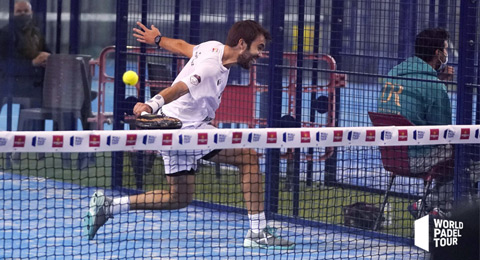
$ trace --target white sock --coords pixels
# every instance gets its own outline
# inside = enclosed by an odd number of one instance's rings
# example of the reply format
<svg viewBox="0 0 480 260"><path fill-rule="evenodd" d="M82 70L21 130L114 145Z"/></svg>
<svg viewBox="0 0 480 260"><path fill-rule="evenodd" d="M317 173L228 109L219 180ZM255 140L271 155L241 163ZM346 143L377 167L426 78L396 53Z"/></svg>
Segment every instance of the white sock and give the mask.
<svg viewBox="0 0 480 260"><path fill-rule="evenodd" d="M112 213L113 214L115 215L116 214L127 211L130 209L130 203L129 196L125 196L125 197L114 198L110 209Z"/></svg>
<svg viewBox="0 0 480 260"><path fill-rule="evenodd" d="M252 232L256 233L260 233L266 226L266 220L265 213L263 212L260 213L251 215L250 214L248 215L250 224L250 229L251 227Z"/></svg>

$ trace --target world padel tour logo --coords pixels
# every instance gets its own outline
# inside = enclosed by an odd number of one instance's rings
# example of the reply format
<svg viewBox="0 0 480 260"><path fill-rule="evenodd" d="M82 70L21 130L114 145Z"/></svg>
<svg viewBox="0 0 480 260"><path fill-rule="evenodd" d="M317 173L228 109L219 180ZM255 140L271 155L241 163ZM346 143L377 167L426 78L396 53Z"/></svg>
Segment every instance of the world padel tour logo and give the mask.
<svg viewBox="0 0 480 260"><path fill-rule="evenodd" d="M0 138L0 146L5 146L7 143L7 139L5 138Z"/></svg>
<svg viewBox="0 0 480 260"><path fill-rule="evenodd" d="M22 135L15 135L14 138L14 142L13 147L23 147L25 146L26 136Z"/></svg>
<svg viewBox="0 0 480 260"><path fill-rule="evenodd" d="M349 131L347 135L347 139L350 141L354 140L358 140L360 138L360 134L362 133L355 131Z"/></svg>
<svg viewBox="0 0 480 260"><path fill-rule="evenodd" d="M45 144L46 138L42 137L40 137L34 136L32 139L32 145L33 147L42 146Z"/></svg>
<svg viewBox="0 0 480 260"><path fill-rule="evenodd" d="M260 139L261 135L259 134L249 133L248 136L248 142L252 143L253 142L258 142Z"/></svg>
<svg viewBox="0 0 480 260"><path fill-rule="evenodd" d="M62 135L54 135L53 138L52 143L52 147L56 148L60 148L63 147L63 142L64 144L63 137Z"/></svg>
<svg viewBox="0 0 480 260"><path fill-rule="evenodd" d="M328 137L328 133L318 132L316 134L316 141L318 142L322 141L326 141Z"/></svg>
<svg viewBox="0 0 480 260"><path fill-rule="evenodd" d="M437 248L456 246L458 245L458 238L462 237L461 233L464 228L463 222L436 218L431 219L429 215L427 215L415 221L414 227L415 229L415 246L416 246L426 251L430 251L430 246ZM433 226L430 225L433 220ZM433 227L433 230L430 230L430 227Z"/></svg>
<svg viewBox="0 0 480 260"><path fill-rule="evenodd" d="M227 136L224 134L214 134L214 143L224 143L226 139ZM233 141L232 142L233 144Z"/></svg>
<svg viewBox="0 0 480 260"><path fill-rule="evenodd" d="M294 133L289 133L285 132L284 134L283 132L283 142L290 142L294 141L295 135Z"/></svg>

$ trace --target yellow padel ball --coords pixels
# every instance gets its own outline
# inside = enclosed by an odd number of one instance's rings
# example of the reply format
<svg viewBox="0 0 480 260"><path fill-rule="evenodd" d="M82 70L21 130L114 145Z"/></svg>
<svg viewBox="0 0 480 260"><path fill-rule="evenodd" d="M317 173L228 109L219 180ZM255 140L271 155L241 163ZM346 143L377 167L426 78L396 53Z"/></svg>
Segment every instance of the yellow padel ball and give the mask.
<svg viewBox="0 0 480 260"><path fill-rule="evenodd" d="M132 85L133 86L137 84L139 78L136 72L129 70L131 71L127 71L124 73L122 78L124 83L128 85Z"/></svg>

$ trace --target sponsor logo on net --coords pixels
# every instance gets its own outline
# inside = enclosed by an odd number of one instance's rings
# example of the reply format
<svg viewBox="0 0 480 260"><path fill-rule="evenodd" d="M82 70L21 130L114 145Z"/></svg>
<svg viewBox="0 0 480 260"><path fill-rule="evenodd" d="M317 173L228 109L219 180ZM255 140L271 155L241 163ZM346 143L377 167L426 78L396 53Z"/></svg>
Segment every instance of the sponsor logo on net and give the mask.
<svg viewBox="0 0 480 260"><path fill-rule="evenodd" d="M416 246L428 252L432 249L429 247L439 248L457 246L459 242L459 238L463 236L461 233L464 228L463 222L436 218L432 218L428 215L415 221L414 228L415 226L415 246ZM430 230L431 227L434 230Z"/></svg>

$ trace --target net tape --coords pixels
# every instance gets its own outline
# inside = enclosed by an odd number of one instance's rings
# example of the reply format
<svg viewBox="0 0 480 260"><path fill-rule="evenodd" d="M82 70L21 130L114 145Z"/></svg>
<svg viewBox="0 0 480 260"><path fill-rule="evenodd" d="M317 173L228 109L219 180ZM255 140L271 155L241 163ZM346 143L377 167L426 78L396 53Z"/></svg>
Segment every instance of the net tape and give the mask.
<svg viewBox="0 0 480 260"><path fill-rule="evenodd" d="M0 150L4 152L94 152L140 150L181 150L204 149L255 148L295 148L353 146L388 146L411 145L433 145L453 143L478 143L480 139L480 126L470 125L443 125L439 126L369 127L302 128L273 128L251 129L208 129L186 130L155 130L81 131L31 132L12 132L4 131L0 132Z"/></svg>

